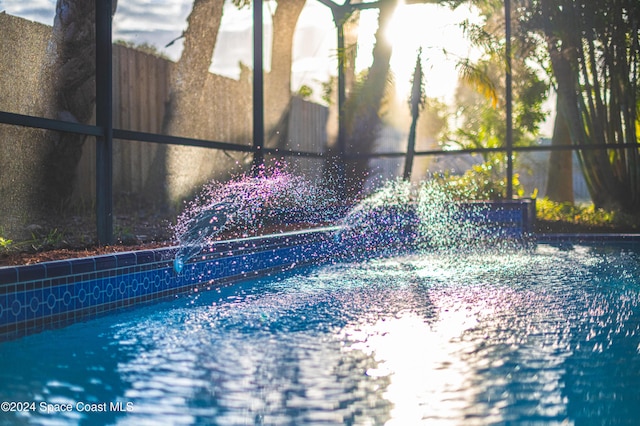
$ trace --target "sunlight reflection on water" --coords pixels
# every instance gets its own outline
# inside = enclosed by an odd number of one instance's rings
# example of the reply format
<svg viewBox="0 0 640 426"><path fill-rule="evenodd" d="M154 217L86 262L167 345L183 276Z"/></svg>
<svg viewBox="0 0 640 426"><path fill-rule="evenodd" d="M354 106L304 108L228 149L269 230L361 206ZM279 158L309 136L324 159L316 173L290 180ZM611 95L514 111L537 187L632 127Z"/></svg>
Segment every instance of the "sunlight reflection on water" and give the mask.
<svg viewBox="0 0 640 426"><path fill-rule="evenodd" d="M388 425L401 425L416 424L425 419L457 419L451 415L460 411L460 401L451 398L451 391L456 393L468 387L466 374L468 370L463 360L453 358L448 343L466 329L474 324L473 318L463 315L454 314L446 317L447 327L430 326L421 318L411 312L400 312L395 317L381 320L363 330L348 328L344 330L345 338L354 342L350 347L351 350L358 350L373 356L379 365L365 373L369 376L389 376L389 384L382 396L392 404Z"/></svg>
<svg viewBox="0 0 640 426"><path fill-rule="evenodd" d="M423 254L332 265L192 295L169 303L159 304L3 344L0 397L5 399L118 400L134 403L135 411L90 418L105 423L137 424L163 421L178 424L316 424L379 425L448 424L453 425L532 424L630 423L640 415L640 353L640 256L633 250L579 246L563 248L540 244L536 249L507 253ZM26 413L30 420L75 424L82 415L44 417L38 413Z"/></svg>

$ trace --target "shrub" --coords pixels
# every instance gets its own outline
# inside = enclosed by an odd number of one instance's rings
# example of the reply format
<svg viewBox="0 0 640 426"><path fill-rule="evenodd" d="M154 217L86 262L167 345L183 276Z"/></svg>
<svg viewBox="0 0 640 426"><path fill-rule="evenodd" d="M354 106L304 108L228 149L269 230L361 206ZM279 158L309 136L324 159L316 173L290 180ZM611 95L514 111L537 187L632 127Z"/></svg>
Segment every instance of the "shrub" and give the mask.
<svg viewBox="0 0 640 426"><path fill-rule="evenodd" d="M562 222L593 227L613 227L629 229L640 229L640 219L628 214L618 211L611 211L598 208L597 210L593 204L585 206L579 206L569 203L562 203L551 201L546 198L536 201L536 210L537 218L541 220Z"/></svg>
<svg viewBox="0 0 640 426"><path fill-rule="evenodd" d="M507 188L507 180L504 172L504 168L499 159L494 159L478 165L474 165L461 176L456 176L446 173L436 177L441 183L447 192L456 200L500 200L506 198ZM524 194L524 190L520 182L517 174L514 174L512 180L514 194L521 198Z"/></svg>

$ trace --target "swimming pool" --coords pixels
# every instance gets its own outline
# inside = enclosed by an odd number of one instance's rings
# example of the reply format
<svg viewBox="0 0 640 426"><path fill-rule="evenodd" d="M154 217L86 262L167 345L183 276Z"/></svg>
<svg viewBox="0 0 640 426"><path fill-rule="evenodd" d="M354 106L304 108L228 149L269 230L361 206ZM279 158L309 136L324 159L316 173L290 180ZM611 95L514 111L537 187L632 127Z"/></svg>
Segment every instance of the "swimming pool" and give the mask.
<svg viewBox="0 0 640 426"><path fill-rule="evenodd" d="M636 245L573 243L536 244L530 248L457 254L420 253L315 266L203 292L197 291L178 299L112 315L4 343L0 347L0 401L14 401L14 411L0 413L4 424L23 422L39 424L153 424L157 423L238 425L253 424L303 425L315 424L633 424L640 415L640 251Z"/></svg>

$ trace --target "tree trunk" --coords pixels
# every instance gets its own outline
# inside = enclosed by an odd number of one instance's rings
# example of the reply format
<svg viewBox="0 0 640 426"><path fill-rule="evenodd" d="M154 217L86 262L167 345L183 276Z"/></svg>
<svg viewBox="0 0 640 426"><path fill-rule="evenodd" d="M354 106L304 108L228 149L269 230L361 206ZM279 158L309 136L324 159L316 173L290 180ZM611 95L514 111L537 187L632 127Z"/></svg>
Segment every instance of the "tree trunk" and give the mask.
<svg viewBox="0 0 640 426"><path fill-rule="evenodd" d="M634 126L628 126L629 117L635 117L635 104L626 100L626 95L637 83L637 75L631 76L629 64L636 63L638 56L637 49L631 48L637 35L637 23L632 22L631 16L637 16L638 9L637 2L604 4L596 2L581 4L567 0L559 4L548 0L541 2L543 26L552 65L558 88L558 109L564 115L573 144L600 145L629 142L638 143ZM605 149L595 148L578 150L581 166L593 202L596 207L635 213L640 209L639 182L632 176L640 176L637 170L637 148L623 149L617 148Z"/></svg>
<svg viewBox="0 0 640 426"><path fill-rule="evenodd" d="M557 41L551 38L547 42L554 74L557 82L557 105L558 111L563 117L573 144L587 144L591 142L593 135L589 135L585 128L585 122L580 108L582 101L579 96L577 48L573 47L572 43L566 39L561 41L562 48L557 48ZM598 207L612 207L614 203L606 193L613 195L614 191L611 175L606 172L609 167L606 151L598 150L583 150L578 152L578 156L581 162L585 180L594 204Z"/></svg>
<svg viewBox="0 0 640 426"><path fill-rule="evenodd" d="M205 102L215 102L215 99L203 99L204 87L209 71L223 13L224 0L195 0L188 21L188 26L184 34L183 50L171 80L172 84L163 122L163 133L178 136L197 138L204 137L198 125L203 118L201 105ZM157 157L160 163L159 167L164 173L165 203L175 206L183 199L189 196L195 191L194 184L205 181L208 176L202 176L198 166L194 161L201 154L192 148L174 145L163 147L164 152L160 152Z"/></svg>
<svg viewBox="0 0 640 426"><path fill-rule="evenodd" d="M572 151L568 150L552 150L550 153L547 184L546 191L546 196L550 201L561 202L574 203L574 199L572 157ZM567 122L559 107L561 100L557 98L556 103L556 114L551 144L554 147L571 146L571 138Z"/></svg>
<svg viewBox="0 0 640 426"><path fill-rule="evenodd" d="M353 91L346 103L344 116L346 123L346 148L348 154L364 154L372 152L381 127L380 110L387 86L392 52L392 47L386 39L385 33L397 4L397 0L389 0L380 3L376 41L373 51L373 62L364 81L359 89ZM351 160L346 163L346 194L349 199L357 198L362 191L369 172L368 159Z"/></svg>
<svg viewBox="0 0 640 426"><path fill-rule="evenodd" d="M279 0L273 19L273 29L271 63L271 70L268 76L268 82L265 86L265 116L266 126L269 134L275 136L269 138L272 145L286 144L287 140L286 132L288 123L288 113L291 101L291 83L293 52L293 42L296 25L301 12L307 0Z"/></svg>
<svg viewBox="0 0 640 426"><path fill-rule="evenodd" d="M421 49L417 57L413 76L411 96L410 99L410 110L412 118L410 128L408 139L403 176L403 180L410 181L413 167L413 162L415 149L416 131L417 124L422 106L424 105L424 94L422 82L423 80L423 75L421 63Z"/></svg>
<svg viewBox="0 0 640 426"><path fill-rule="evenodd" d="M197 128L194 128L193 117L198 108L201 94L207 77L223 13L224 0L195 0L190 14L188 18L188 26L184 34L184 42L182 54L176 66L175 74L172 78L172 85L163 125L163 133L182 136L197 137Z"/></svg>
<svg viewBox="0 0 640 426"><path fill-rule="evenodd" d="M49 51L50 61L44 70L45 84L48 84L50 104L44 114L52 118L81 123L89 123L95 107L95 2L82 0L58 0ZM48 209L66 206L73 192L73 187L76 177L76 169L82 154L82 149L86 136L57 132L48 132L48 152L43 170L44 208Z"/></svg>

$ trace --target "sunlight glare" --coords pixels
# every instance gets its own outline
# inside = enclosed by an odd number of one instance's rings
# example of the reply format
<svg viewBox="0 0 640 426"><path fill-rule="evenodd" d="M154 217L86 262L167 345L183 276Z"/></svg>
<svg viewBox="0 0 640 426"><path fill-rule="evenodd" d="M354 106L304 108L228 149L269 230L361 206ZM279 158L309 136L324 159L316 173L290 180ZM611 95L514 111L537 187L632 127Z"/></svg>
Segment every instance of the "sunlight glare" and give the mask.
<svg viewBox="0 0 640 426"><path fill-rule="evenodd" d="M419 48L423 49L422 63L425 74L427 96L434 98L451 98L457 85L456 63L460 58L473 57L478 54L470 45L463 33L460 23L467 19L473 22L479 22L480 18L473 9L462 7L452 10L447 7L434 4L425 4L407 5L401 2L397 8L385 36L393 47L391 62L391 68L394 74L398 96L407 100L410 90L411 81ZM371 28L363 28L361 33L374 32L378 21L374 21ZM361 48L358 52L367 51L367 48Z"/></svg>
<svg viewBox="0 0 640 426"><path fill-rule="evenodd" d="M359 350L374 356L378 364L377 368L368 370L366 374L370 376L389 376L390 382L383 395L393 406L387 426L397 425L418 424L437 418L456 418L460 416L472 395L468 395L462 400L452 398L452 395L470 387L468 383L472 380L470 369L463 360L451 352L450 342L454 339L459 339L464 331L476 325L476 318L463 311L442 312L443 317L435 324L430 324L418 315L409 311L401 311L393 318L382 319L369 326L357 326L343 330L348 339L354 341L349 350Z"/></svg>

